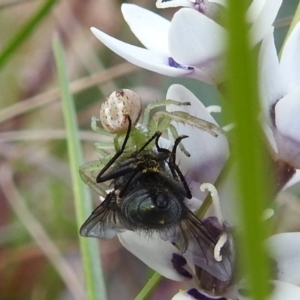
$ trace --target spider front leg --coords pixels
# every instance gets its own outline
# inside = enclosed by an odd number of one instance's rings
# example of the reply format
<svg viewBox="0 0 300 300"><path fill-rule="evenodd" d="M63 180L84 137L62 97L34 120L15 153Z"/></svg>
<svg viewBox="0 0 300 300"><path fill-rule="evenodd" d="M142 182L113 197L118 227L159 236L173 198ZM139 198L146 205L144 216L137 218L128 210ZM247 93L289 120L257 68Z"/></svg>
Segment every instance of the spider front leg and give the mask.
<svg viewBox="0 0 300 300"><path fill-rule="evenodd" d="M221 134L225 134L225 132L219 127L213 123L200 119L189 114L185 112L179 111L168 112L162 111L158 111L152 118L154 123L158 124L160 119L163 118L164 121L167 120L178 122L187 125L194 126L199 129L202 130L206 131L215 137L217 137L219 133Z"/></svg>
<svg viewBox="0 0 300 300"><path fill-rule="evenodd" d="M158 112L153 116L153 117L150 122L149 127L149 135L151 135L154 128L155 129L158 131L164 132L165 130L169 129L175 140L180 137L179 136L179 135L175 126L170 123L173 121L172 118L162 118L161 122L160 119L155 117ZM190 157L190 154L185 148L181 141L179 147L182 152L188 157Z"/></svg>
<svg viewBox="0 0 300 300"><path fill-rule="evenodd" d="M142 124L144 127L148 126L148 136L152 136L156 131L160 131L163 132L168 129L170 129L171 133L175 139L179 137L179 135L176 129L171 123L172 119L168 118L164 119L159 123L159 119L151 119L151 121L149 121L150 115L151 110L157 107L165 106L168 105L183 106L187 106L191 105L190 102L183 102L172 100L165 100L163 101L155 102L148 104L144 111L142 120ZM185 148L181 142L179 145L180 149L185 155L189 157L190 155L188 151Z"/></svg>
<svg viewBox="0 0 300 300"><path fill-rule="evenodd" d="M155 102L148 104L144 110L142 120L142 122L141 122L144 127L147 127L149 124L150 113L152 109L159 107L168 105L185 106L191 105L190 102L183 102L172 100L162 100L164 101ZM157 131L157 128L152 128L153 130L152 134L153 133ZM152 135L150 134L149 134L150 136Z"/></svg>
<svg viewBox="0 0 300 300"><path fill-rule="evenodd" d="M172 135L175 140L179 138L180 137L177 130L174 125L170 124L169 123L169 128ZM191 156L189 152L187 151L181 141L180 141L179 145L178 145L181 151L188 157L190 157Z"/></svg>
<svg viewBox="0 0 300 300"><path fill-rule="evenodd" d="M83 165L79 168L79 173L81 178L83 182L92 188L96 193L105 198L107 194L104 189L91 178L88 174L88 173L97 172L103 168L107 163L109 161L110 157L108 157L102 160L94 161L87 163Z"/></svg>

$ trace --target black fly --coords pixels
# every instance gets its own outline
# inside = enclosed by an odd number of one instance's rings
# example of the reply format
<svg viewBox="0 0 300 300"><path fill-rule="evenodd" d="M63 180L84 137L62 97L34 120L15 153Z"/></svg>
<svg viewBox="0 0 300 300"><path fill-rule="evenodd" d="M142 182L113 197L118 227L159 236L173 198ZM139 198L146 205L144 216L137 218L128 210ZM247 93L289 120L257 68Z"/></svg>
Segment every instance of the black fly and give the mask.
<svg viewBox="0 0 300 300"><path fill-rule="evenodd" d="M176 150L181 140L188 136L178 136L171 151L158 145L161 132L157 132L138 150L130 153L126 153L126 144L130 136L131 128L131 118L127 116L129 123L128 129L122 146L98 174L96 182L101 183L111 180L111 189L104 200L93 212L81 227L79 232L82 236L108 239L125 230L130 230L139 233L144 233L150 236L153 232L157 232L163 240L169 241L190 257L195 264L219 280L226 282L230 280L232 273L232 265L229 253L221 252L223 259L219 262L215 257L215 248L219 239L213 234L209 230L201 220L189 210L185 203L193 197L185 179L176 162ZM150 149L153 142L155 145L156 151Z"/></svg>

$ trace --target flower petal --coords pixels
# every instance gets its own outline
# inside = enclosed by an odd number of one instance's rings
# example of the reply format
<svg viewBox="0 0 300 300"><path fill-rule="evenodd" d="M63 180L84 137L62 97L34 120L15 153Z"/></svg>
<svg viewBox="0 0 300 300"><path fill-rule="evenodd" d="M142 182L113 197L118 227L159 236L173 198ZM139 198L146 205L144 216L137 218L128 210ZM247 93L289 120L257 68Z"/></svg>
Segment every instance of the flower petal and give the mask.
<svg viewBox="0 0 300 300"><path fill-rule="evenodd" d="M273 123L274 122L270 123L271 118L270 117L270 111L268 111L268 116L267 116L269 119L269 123L268 123L264 120L262 120L262 127L269 144L269 145L274 151L274 153L278 153L278 148L275 140L274 133L274 128Z"/></svg>
<svg viewBox="0 0 300 300"><path fill-rule="evenodd" d="M247 21L250 23L254 23L255 21L258 17L261 12L264 5L266 1L258 0L253 0L250 5L247 11Z"/></svg>
<svg viewBox="0 0 300 300"><path fill-rule="evenodd" d="M280 67L274 41L273 32L273 27L265 37L262 43L259 56L259 71L260 81L259 79L260 87L260 93L262 101L262 105L265 112L268 118L270 118L270 110L273 104L274 104L286 94L286 89L280 71Z"/></svg>
<svg viewBox="0 0 300 300"><path fill-rule="evenodd" d="M122 4L121 8L123 16L125 20L129 25L131 30L145 47L151 50L163 53L167 56L169 56L168 35L169 33L170 21L148 10L133 4Z"/></svg>
<svg viewBox="0 0 300 300"><path fill-rule="evenodd" d="M290 91L300 84L300 22L298 22L289 37L284 46L281 58L280 63L282 69L282 73L287 79L288 91Z"/></svg>
<svg viewBox="0 0 300 300"><path fill-rule="evenodd" d="M280 281L272 281L273 285L274 283L274 288L273 292L270 297L271 300L299 300L300 298L300 289L298 286L288 283Z"/></svg>
<svg viewBox="0 0 300 300"><path fill-rule="evenodd" d="M91 28L92 33L104 44L113 51L128 61L136 65L149 70L155 72L165 75L175 77L193 77L193 69L189 68L181 68L173 67L169 65L169 58L161 53L142 48L125 43L114 38L95 28Z"/></svg>
<svg viewBox="0 0 300 300"><path fill-rule="evenodd" d="M206 194L199 190L199 184L205 182L214 183L228 157L229 153L228 145L226 137L220 133L217 138L208 133L192 126L182 124L173 122L177 130L179 135L188 135L189 137L182 142L187 151L192 155L188 157L180 151L177 152L177 160L182 171L186 176L192 190L193 196L200 199L204 198ZM168 89L166 98L182 102L190 102L191 106L180 106L168 105L166 109L170 112L175 111L182 111L196 117L217 125L216 121L213 118L208 112L204 106L196 97L196 96L183 86L175 84ZM170 134L170 141L174 140Z"/></svg>
<svg viewBox="0 0 300 300"><path fill-rule="evenodd" d="M192 9L184 8L178 11L174 16L171 23L169 34L169 47L172 57L179 63L198 67L208 71L212 68L214 74L217 75L216 68L213 64L220 63L220 57L225 50L226 42L225 44L226 31L215 22L204 15Z"/></svg>
<svg viewBox="0 0 300 300"><path fill-rule="evenodd" d="M300 86L296 89L295 89L283 98L276 104L275 109L275 125L276 123L275 139L277 144L279 157L289 163L296 168L300 168L300 116Z"/></svg>
<svg viewBox="0 0 300 300"><path fill-rule="evenodd" d="M240 226L240 215L238 212L238 202L239 198L238 191L236 183L237 167L235 163L229 171L225 179L221 181L221 182L218 186L218 191L220 199L220 205L223 217L227 224L231 226ZM210 209L209 213L212 214Z"/></svg>
<svg viewBox="0 0 300 300"><path fill-rule="evenodd" d="M213 296L205 294L202 290L200 293L200 291L194 288L191 289L183 291L181 291L175 295L172 299L173 300L227 300L227 298L223 297Z"/></svg>
<svg viewBox="0 0 300 300"><path fill-rule="evenodd" d="M215 3L217 3L221 5L226 6L227 4L227 0L208 0L208 2Z"/></svg>
<svg viewBox="0 0 300 300"><path fill-rule="evenodd" d="M298 286L288 283L282 281L278 281L274 280L275 281L270 281L270 286L271 284L272 291L267 299L270 300L296 300L300 299L300 289ZM248 300L253 299L249 296L250 292L247 288L245 289L240 285L241 286L236 286L230 291L229 292L227 296L231 299Z"/></svg>
<svg viewBox="0 0 300 300"><path fill-rule="evenodd" d="M193 212L197 212L201 205L202 205L203 201L202 201L195 197L190 198L192 199L188 199L185 203L189 210L191 210Z"/></svg>
<svg viewBox="0 0 300 300"><path fill-rule="evenodd" d="M192 272L187 264L185 264L186 260L182 256L178 249L173 246L170 242L166 242L159 238L158 234L154 233L151 237L140 234L130 231L125 232L118 235L120 241L125 248L151 268L159 273L165 277L172 280L181 281L191 279L192 275L191 276ZM174 262L174 258L178 259L181 257L183 261L179 262Z"/></svg>
<svg viewBox="0 0 300 300"><path fill-rule="evenodd" d="M212 63L210 66L210 68L208 71L206 68L202 68L192 67L194 68L194 72L190 74L191 75L187 77L193 78L208 84L217 84L220 82L222 82L224 77L223 70L220 70L222 65L222 64L217 65L219 64L217 63L221 61L217 59L216 63ZM220 72L217 74L216 70Z"/></svg>
<svg viewBox="0 0 300 300"><path fill-rule="evenodd" d="M252 26L250 30L251 41L253 46L260 42L271 28L278 13L280 7L282 3L282 0L265 0L265 2L261 10Z"/></svg>
<svg viewBox="0 0 300 300"><path fill-rule="evenodd" d="M297 285L300 285L300 235L299 231L294 233L283 233L274 235L269 238L266 242L268 248L272 257L277 263L277 279L286 282ZM286 299L291 299L287 297Z"/></svg>
<svg viewBox="0 0 300 300"><path fill-rule="evenodd" d="M194 7L194 3L192 1L188 0L157 0L156 5L156 7L161 9L162 8L166 8L177 7L181 6L182 7L188 7L192 8Z"/></svg>
<svg viewBox="0 0 300 300"><path fill-rule="evenodd" d="M297 184L299 184L300 180L300 170L296 170L296 172L293 176L286 184L283 188L283 191Z"/></svg>

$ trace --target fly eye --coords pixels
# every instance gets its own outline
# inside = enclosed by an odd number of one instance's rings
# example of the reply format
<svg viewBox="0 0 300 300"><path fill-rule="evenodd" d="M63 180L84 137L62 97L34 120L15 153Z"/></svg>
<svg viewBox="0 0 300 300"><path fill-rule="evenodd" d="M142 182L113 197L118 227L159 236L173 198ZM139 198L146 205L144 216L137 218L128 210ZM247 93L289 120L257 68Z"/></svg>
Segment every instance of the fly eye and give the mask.
<svg viewBox="0 0 300 300"><path fill-rule="evenodd" d="M157 228L172 224L178 222L182 216L182 207L177 199L168 198L168 195L162 195L156 199L150 198L152 197L142 196L134 197L134 195L125 201L124 201L122 209L126 216L131 222L133 224L135 224L144 228Z"/></svg>
<svg viewBox="0 0 300 300"><path fill-rule="evenodd" d="M170 199L168 199L167 195L158 195L157 199L155 200L155 204L158 209L166 209L168 206L170 202Z"/></svg>

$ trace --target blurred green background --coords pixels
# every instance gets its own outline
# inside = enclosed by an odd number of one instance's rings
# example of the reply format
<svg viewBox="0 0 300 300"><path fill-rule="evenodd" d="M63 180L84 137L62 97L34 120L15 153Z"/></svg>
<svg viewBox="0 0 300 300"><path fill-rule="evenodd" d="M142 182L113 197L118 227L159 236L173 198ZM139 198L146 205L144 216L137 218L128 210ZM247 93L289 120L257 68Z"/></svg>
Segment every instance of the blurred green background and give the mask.
<svg viewBox="0 0 300 300"><path fill-rule="evenodd" d="M57 0L48 13L44 15L39 23L34 25L32 32L16 50L10 52L7 58L0 67L0 251L0 299L27 299L38 300L63 299L85 299L81 296L84 289L75 215L62 110L52 49L52 38L56 35L60 36L65 48L69 77L77 111L77 117L86 161L98 159L93 147L93 141L102 141L100 137L90 131L90 117L98 115L100 102L116 88L130 88L139 93L145 103L157 99L163 99L168 86L173 83L182 83L196 93L205 104L217 104L219 95L214 87L192 80L169 78L132 66L103 46L91 33L89 28L93 26L127 42L140 45L123 20L120 9L122 1L112 0ZM151 273L145 266L122 247L116 239L109 241L100 241L104 271L108 292L108 299L116 299L131 300L142 288ZM47 1L33 0L24 1L4 0L0 2L0 54L43 5ZM283 0L283 5L276 22L276 45L280 48L297 5L298 0ZM293 218L297 219L300 211L297 199L290 195L278 200L279 213L289 214L289 222L281 218L281 230L295 230ZM174 282L163 280L151 299L169 299L181 286ZM155 0L144 0L140 1L127 1L155 11ZM175 10L160 10L159 13L170 19ZM97 195L93 194L95 205L98 201Z"/></svg>

